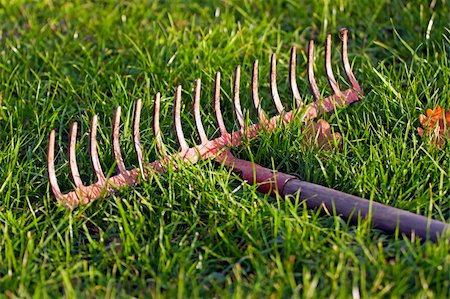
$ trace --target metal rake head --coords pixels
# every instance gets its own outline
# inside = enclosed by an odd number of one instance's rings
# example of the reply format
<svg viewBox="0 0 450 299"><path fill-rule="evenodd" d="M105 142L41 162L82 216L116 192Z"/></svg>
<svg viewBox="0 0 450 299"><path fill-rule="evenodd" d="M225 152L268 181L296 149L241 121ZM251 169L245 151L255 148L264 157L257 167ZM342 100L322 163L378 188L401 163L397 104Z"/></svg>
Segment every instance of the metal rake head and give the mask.
<svg viewBox="0 0 450 299"><path fill-rule="evenodd" d="M117 108L114 116L112 136L113 146L113 152L117 166L117 174L108 178L103 173L98 156L96 139L98 119L96 115L92 116L90 136L90 155L93 168L98 181L86 187L81 180L77 164L75 151L76 145L77 123L73 123L70 130L68 151L70 172L75 186L75 190L66 194L61 193L56 177L54 163L55 130L50 131L48 150L48 172L51 190L58 201L70 207L88 203L99 198L104 195L111 194L122 187L135 185L140 177L145 180L149 169L164 172L166 163L173 163L179 159L193 163L200 159L211 158L216 158L218 154L232 146L239 146L244 138L254 138L262 128L271 131L281 123L289 123L293 119L295 111L285 111L278 92L276 80L276 57L273 53L271 57L270 80L271 97L278 114L268 119L260 104L258 93L258 61L254 61L251 85L252 98L259 120L257 124L249 125L245 123L240 103L240 65L236 68L234 80L233 95L234 109L240 130L229 133L226 128L223 119L220 106L220 73L216 73L213 99L215 115L220 135L217 139L209 140L205 132L200 115L200 100L201 84L200 79L195 80L193 109L195 124L200 140L200 144L190 147L185 139L181 124L181 86L177 87L174 99L174 126L180 151L174 154L168 154L162 139L159 122L160 114L160 93L157 93L154 99L153 129L156 140L157 149L162 159L150 163L144 162L140 139L139 126L142 104L141 100L136 100L133 124L133 134L134 146L138 161L139 167L128 171L124 164L119 143L121 107ZM328 82L333 94L326 98L322 98L314 76L314 42L310 41L308 47L307 69L309 85L315 101L305 107L305 118L313 119L323 112L333 111L336 107L350 104L362 98L363 93L350 67L347 50L348 32L345 28L339 32L342 43L341 53L346 75L352 87L343 91L339 87L333 73L331 63L331 35L327 35L325 45L325 69ZM292 95L296 104L296 109L303 107L303 102L298 89L296 79L296 51L295 47L291 50L289 74L289 78Z"/></svg>

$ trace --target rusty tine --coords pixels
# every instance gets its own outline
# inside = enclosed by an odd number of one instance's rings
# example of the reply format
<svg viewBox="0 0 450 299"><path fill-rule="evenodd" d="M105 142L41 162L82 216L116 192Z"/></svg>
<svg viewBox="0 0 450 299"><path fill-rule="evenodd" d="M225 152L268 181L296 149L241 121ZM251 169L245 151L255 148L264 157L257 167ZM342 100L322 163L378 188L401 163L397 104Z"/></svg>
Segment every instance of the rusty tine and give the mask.
<svg viewBox="0 0 450 299"><path fill-rule="evenodd" d="M96 138L97 132L98 118L95 114L92 118L91 122L90 143L90 148L91 162L93 167L99 183L103 183L106 179L103 173L99 159L98 155Z"/></svg>
<svg viewBox="0 0 450 299"><path fill-rule="evenodd" d="M201 82L201 80L200 79L196 79L195 81L194 90L194 117L196 128L200 138L201 144L204 144L208 142L208 138L207 137L201 120L200 105Z"/></svg>
<svg viewBox="0 0 450 299"><path fill-rule="evenodd" d="M120 126L121 108L119 105L116 110L114 115L113 126L113 133L112 137L113 143L113 152L116 162L119 173L124 173L126 172L126 168L124 164L123 159L121 152L119 138L120 130Z"/></svg>
<svg viewBox="0 0 450 299"><path fill-rule="evenodd" d="M154 100L153 121L153 130L155 137L156 141L156 145L160 155L164 157L165 155L166 157L166 151L162 138L160 127L160 104L161 94L158 92L155 96ZM139 133L139 129L137 129L138 131L138 135Z"/></svg>
<svg viewBox="0 0 450 299"><path fill-rule="evenodd" d="M283 114L281 113L285 110L281 102L277 87L276 78L276 55L275 53L271 55L270 80L270 86L272 99L278 113L279 114Z"/></svg>
<svg viewBox="0 0 450 299"><path fill-rule="evenodd" d="M186 141L184 135L182 128L181 121L181 93L182 89L181 85L178 85L176 91L174 101L175 101L174 108L174 126L176 135L179 146L180 146L181 152L184 152L188 150L189 146Z"/></svg>
<svg viewBox="0 0 450 299"><path fill-rule="evenodd" d="M302 106L302 99L299 92L296 79L296 48L294 45L291 50L290 62L289 71L289 80L291 88L293 98L295 99L296 107L299 110Z"/></svg>
<svg viewBox="0 0 450 299"><path fill-rule="evenodd" d="M233 97L234 109L235 115L239 125L240 131L244 132L245 128L245 122L240 103L240 78L241 68L239 64L236 68L235 73L233 89Z"/></svg>
<svg viewBox="0 0 450 299"><path fill-rule="evenodd" d="M308 45L308 58L307 62L308 78L311 91L316 102L319 102L321 98L319 89L316 82L314 72L314 41L311 40Z"/></svg>
<svg viewBox="0 0 450 299"><path fill-rule="evenodd" d="M258 123L247 126L244 119L240 102L240 89L241 67L237 66L235 72L233 90L233 107L240 130L229 133L225 126L220 104L221 90L220 83L221 75L218 71L215 76L213 100L213 105L220 136L209 141L202 123L200 107L201 83L200 79L195 80L193 111L195 124L200 140L200 144L190 147L185 139L181 122L181 97L182 89L179 85L175 91L173 112L175 133L180 149L178 153L168 154L162 138L160 123L160 116L161 94L157 93L154 98L153 117L153 129L156 142L156 148L162 159L149 163L144 161L143 149L140 140L140 132L139 128L142 105L141 99L135 101L133 125L133 142L138 161L139 167L127 171L120 148L120 129L121 107L117 108L114 115L112 133L113 154L116 161L118 173L112 177L106 178L102 170L98 155L96 138L98 119L96 115L92 116L90 134L90 158L98 181L88 186L82 184L76 160L77 122L72 123L70 130L68 151L70 172L75 187L74 191L64 194L60 190L56 177L54 161L55 155L55 130L50 131L48 147L48 171L50 186L54 195L58 201L72 207L80 203L84 204L100 198L103 194L111 194L120 188L135 185L140 177L145 180L147 176L147 171L152 169L161 172L165 172L167 163L175 163L181 160L194 163L200 159L213 158L219 159L217 154L224 153L220 159L228 155L230 146L238 146L242 144L243 140L257 136L262 129L271 131L281 123L277 121L281 118L285 124L293 120L295 111L286 111L283 106L277 86L276 57L274 53L270 60L270 88L272 100L278 113L269 119L262 108L258 92L258 61L254 61L251 79L251 95L259 119ZM341 91L338 86L334 77L331 66L331 36L327 36L325 47L325 65L327 78L333 94L322 99L314 75L314 42L310 41L308 47L307 69L309 85L315 102L305 105L299 92L296 80L296 48L292 47L289 65L289 82L296 109L306 106L306 112L302 119L313 118L322 113L332 111L337 107L336 103L348 105L362 98L363 92L352 71L348 57L348 30L342 29L339 34L342 42L341 54L347 78L350 82L352 88Z"/></svg>
<svg viewBox="0 0 450 299"><path fill-rule="evenodd" d="M68 150L69 156L69 167L71 174L73 180L76 187L79 188L84 185L83 184L81 180L77 163L76 158L76 146L77 130L77 126L78 128L77 122L73 122L71 126L69 137L69 146Z"/></svg>
<svg viewBox="0 0 450 299"><path fill-rule="evenodd" d="M331 36L329 33L326 37L325 48L325 66L327 78L330 88L332 89L333 93L336 97L341 98L342 95L336 80L334 76L331 64Z"/></svg>
<svg viewBox="0 0 450 299"><path fill-rule="evenodd" d="M265 116L264 110L262 109L259 97L258 90L258 60L256 60L253 65L252 78L251 86L253 102L258 115L259 121L260 119L261 124L267 124L267 120Z"/></svg>
<svg viewBox="0 0 450 299"><path fill-rule="evenodd" d="M359 93L361 95L363 94L362 90L359 85L354 75L349 62L348 53L348 30L344 28L340 30L340 37L342 41L341 52L341 54L346 74L351 84L353 89Z"/></svg>
<svg viewBox="0 0 450 299"><path fill-rule="evenodd" d="M55 130L51 130L49 136L48 151L47 156L48 172L49 180L52 191L54 195L58 200L63 198L63 195L60 190L59 186L57 182L56 174L54 165L55 145Z"/></svg>
<svg viewBox="0 0 450 299"><path fill-rule="evenodd" d="M226 137L228 134L226 128L224 124L223 118L221 110L220 99L220 73L218 72L217 71L215 80L214 97L214 110L216 122L218 127L221 134L220 138L221 137Z"/></svg>
<svg viewBox="0 0 450 299"><path fill-rule="evenodd" d="M140 130L139 128L141 111L142 107L142 101L143 100L139 99L135 101L135 107L133 123L133 142L136 155L137 156L140 173L143 179L145 180L146 178L144 170L143 154L140 139ZM156 138L157 142L160 139ZM159 92L157 96L158 98L159 96Z"/></svg>
<svg viewBox="0 0 450 299"><path fill-rule="evenodd" d="M214 94L214 109L216 117L216 119L219 129L221 136L227 136L228 134L227 130L225 126L220 106L220 80L221 76L220 72L217 72L215 77Z"/></svg>

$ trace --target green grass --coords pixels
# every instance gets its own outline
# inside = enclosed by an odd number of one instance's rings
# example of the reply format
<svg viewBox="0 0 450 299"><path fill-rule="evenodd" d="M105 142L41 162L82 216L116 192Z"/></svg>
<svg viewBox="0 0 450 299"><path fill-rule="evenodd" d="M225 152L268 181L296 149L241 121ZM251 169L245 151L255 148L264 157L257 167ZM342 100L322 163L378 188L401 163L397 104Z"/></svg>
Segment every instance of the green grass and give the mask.
<svg viewBox="0 0 450 299"><path fill-rule="evenodd" d="M242 106L247 107L249 121L257 121L251 106L249 87L251 64L255 58L260 60L260 93L267 111L273 115L268 86L269 55L274 51L278 55L279 89L285 105L290 106L292 101L287 78L289 50L292 45L298 46L298 85L306 100L311 102L305 74L305 48L310 38L317 42L316 71L323 94L330 94L323 72L323 43L326 33L334 33L334 68L342 86L346 85L337 48L339 27L350 29L350 56L354 71L367 95L361 102L324 118L343 135L343 151L314 151L302 139L301 124L295 123L272 134L266 133L234 151L236 155L298 176L302 179L397 207L446 222L450 222L450 143L442 150L435 149L417 135L418 115L426 109L439 105L450 109L449 29L448 24L449 6L446 0L435 1L435 7L430 9L428 1L314 1L310 4L300 4L296 1L147 1L47 1L2 0L0 8L0 90L3 94L0 110L0 297L170 297L355 297L450 297L449 242L424 243L370 229L367 221L353 227L341 219L305 209L300 201L264 196L229 171L207 160L152 178L140 185L71 211L58 205L50 193L47 180L46 153L48 131L57 128L57 173L62 190L72 190L66 154L69 127L72 120L80 122L82 131L77 156L83 181L87 183L94 180L88 157L89 118L96 112L102 122L99 130L100 156L105 173L115 171L110 139L113 110L118 104L123 107L122 150L128 168L138 166L132 145L131 124L133 100L141 97L145 103L141 124L141 135L147 162L157 158L151 127L152 98L157 91L162 91L162 127L165 143L176 149L171 117L175 85L183 84L183 120L186 135L192 143L196 141L190 107L194 78L201 78L203 115L208 136L217 135L213 120L211 100L214 73L221 70L223 107L227 128L236 128L231 109L231 86L233 70L238 63L242 65Z"/></svg>

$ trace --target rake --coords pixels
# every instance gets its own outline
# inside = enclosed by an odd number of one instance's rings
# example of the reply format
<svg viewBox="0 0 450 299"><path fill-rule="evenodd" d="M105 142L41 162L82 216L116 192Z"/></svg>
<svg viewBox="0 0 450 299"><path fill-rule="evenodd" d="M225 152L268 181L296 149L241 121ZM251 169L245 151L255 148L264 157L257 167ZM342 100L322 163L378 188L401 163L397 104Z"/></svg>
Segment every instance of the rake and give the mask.
<svg viewBox="0 0 450 299"><path fill-rule="evenodd" d="M177 86L174 98L174 127L180 151L169 155L163 142L159 123L160 115L160 92L154 97L153 128L158 152L162 159L149 163L144 162L139 127L142 104L141 99L135 102L133 126L133 139L139 167L131 170L125 168L119 144L121 108L117 108L114 115L112 137L113 153L116 162L118 173L108 178L103 173L98 156L96 140L98 120L96 114L92 117L90 135L90 154L92 166L98 181L86 187L81 180L76 159L77 122L73 122L70 129L68 151L70 171L76 190L65 194L61 192L57 181L54 164L55 130L50 131L48 150L48 172L51 189L58 202L72 208L80 204L85 204L117 191L124 187L129 187L139 183L139 178L145 180L150 171L164 172L169 163L175 164L179 161L194 163L201 159L212 158L240 174L243 179L250 183L257 184L260 191L270 194L278 194L282 196L296 195L306 202L307 208L321 208L335 213L352 222L356 222L361 218L370 218L374 227L389 233L400 232L409 236L416 235L421 238L436 241L441 234L450 230L450 226L445 223L371 201L318 185L302 181L293 176L268 169L254 163L236 158L231 153L231 148L241 145L243 141L256 137L261 130L272 131L281 125L291 123L297 112L302 111L301 117L303 121L313 119L323 113L332 111L339 107L351 104L361 99L363 92L351 69L347 53L348 31L344 29L340 30L342 63L351 87L343 92L339 87L333 73L331 62L331 35L326 35L325 48L325 69L328 82L333 94L326 98L322 98L314 76L314 42L310 41L308 46L307 65L308 81L314 100L310 105L304 105L296 81L296 48L292 48L290 58L289 81L296 108L291 111L286 111L281 102L276 83L276 54L271 55L270 82L271 97L277 112L276 116L267 118L261 106L258 91L258 61L254 61L251 82L252 99L260 122L246 126L240 103L240 65L235 70L233 93L234 112L240 129L230 133L226 129L222 116L220 102L220 72L216 73L214 89L214 110L220 136L212 140L207 137L200 117L200 100L201 84L200 79L195 80L193 109L195 124L200 140L200 144L190 147L185 139L181 123L181 86Z"/></svg>

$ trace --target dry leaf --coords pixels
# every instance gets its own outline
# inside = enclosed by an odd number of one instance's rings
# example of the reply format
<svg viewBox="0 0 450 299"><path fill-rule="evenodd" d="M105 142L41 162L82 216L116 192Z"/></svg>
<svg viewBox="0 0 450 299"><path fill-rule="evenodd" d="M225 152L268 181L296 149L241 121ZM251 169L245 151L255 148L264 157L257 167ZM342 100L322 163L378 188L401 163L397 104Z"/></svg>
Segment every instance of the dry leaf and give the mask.
<svg viewBox="0 0 450 299"><path fill-rule="evenodd" d="M422 127L417 127L418 134L422 137L428 137L432 143L437 145L441 149L445 144L445 136L450 137L450 110L445 111L438 105L434 110L430 109L426 109L426 115L421 114L419 117L419 121Z"/></svg>
<svg viewBox="0 0 450 299"><path fill-rule="evenodd" d="M316 122L308 122L306 128L305 135L309 137L309 143L319 149L331 150L331 149L335 148L335 144L337 144L339 149L343 148L342 147L342 138L341 134L337 132L333 133L328 122L322 119Z"/></svg>

